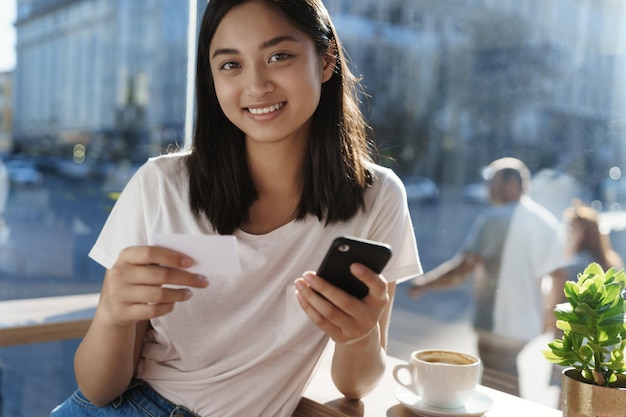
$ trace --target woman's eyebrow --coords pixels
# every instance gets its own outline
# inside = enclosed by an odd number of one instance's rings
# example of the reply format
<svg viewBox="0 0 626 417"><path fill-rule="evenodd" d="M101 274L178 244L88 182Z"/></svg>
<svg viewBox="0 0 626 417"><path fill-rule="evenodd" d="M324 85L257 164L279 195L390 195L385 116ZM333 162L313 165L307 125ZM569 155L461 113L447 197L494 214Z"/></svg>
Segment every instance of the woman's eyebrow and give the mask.
<svg viewBox="0 0 626 417"><path fill-rule="evenodd" d="M266 41L265 41L261 44L260 49L264 49L275 46L283 42L299 42L297 38L290 36L279 36Z"/></svg>
<svg viewBox="0 0 626 417"><path fill-rule="evenodd" d="M279 36L262 42L259 49L264 49L275 46L283 42L299 42L297 38L290 36ZM219 55L235 55L240 54L238 50L234 48L217 48L211 56L211 60L212 59Z"/></svg>
<svg viewBox="0 0 626 417"><path fill-rule="evenodd" d="M234 55L239 54L239 50L232 48L219 48L214 51L214 52L211 57L211 59L212 59L219 55Z"/></svg>

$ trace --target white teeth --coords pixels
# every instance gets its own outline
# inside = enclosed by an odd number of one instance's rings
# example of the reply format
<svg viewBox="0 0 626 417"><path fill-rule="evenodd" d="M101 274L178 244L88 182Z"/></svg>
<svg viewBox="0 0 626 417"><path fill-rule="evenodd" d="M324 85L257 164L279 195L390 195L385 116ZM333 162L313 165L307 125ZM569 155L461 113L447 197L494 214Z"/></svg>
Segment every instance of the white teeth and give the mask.
<svg viewBox="0 0 626 417"><path fill-rule="evenodd" d="M283 103L279 103L277 104L263 108L248 108L249 112L255 115L265 114L273 112L283 107Z"/></svg>

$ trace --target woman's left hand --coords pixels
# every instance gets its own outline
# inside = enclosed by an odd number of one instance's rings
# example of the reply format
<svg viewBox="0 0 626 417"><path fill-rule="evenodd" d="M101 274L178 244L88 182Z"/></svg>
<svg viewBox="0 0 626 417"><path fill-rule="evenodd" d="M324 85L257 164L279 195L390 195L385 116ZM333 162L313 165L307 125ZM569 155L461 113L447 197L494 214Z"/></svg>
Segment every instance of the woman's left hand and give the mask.
<svg viewBox="0 0 626 417"><path fill-rule="evenodd" d="M360 300L328 282L313 272L307 272L295 281L298 300L302 308L311 320L337 343L350 344L361 340L377 328L382 315L389 302L387 283L383 278L362 264L355 263L351 265L351 273L369 288L369 294Z"/></svg>

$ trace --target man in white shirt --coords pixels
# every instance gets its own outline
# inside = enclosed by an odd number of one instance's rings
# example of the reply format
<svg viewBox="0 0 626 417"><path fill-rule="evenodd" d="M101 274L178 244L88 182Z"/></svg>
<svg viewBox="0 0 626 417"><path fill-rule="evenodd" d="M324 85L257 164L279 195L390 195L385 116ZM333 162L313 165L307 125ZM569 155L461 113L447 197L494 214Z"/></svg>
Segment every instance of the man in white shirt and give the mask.
<svg viewBox="0 0 626 417"><path fill-rule="evenodd" d="M479 339L479 351L486 367L499 367L506 361L509 367L506 371L517 374L514 358L527 342L547 331L554 330L553 308L561 300L566 274L563 268L566 264L563 232L560 221L552 214L525 194L531 173L523 162L514 158L501 158L489 164L488 182L492 206L476 218L460 251L456 256L414 280L410 290L411 296L416 297L425 289L444 288L461 284L468 277L474 275L475 310L474 323ZM545 279L551 280L546 287L551 289L545 294L540 290ZM494 344L501 351L494 356Z"/></svg>

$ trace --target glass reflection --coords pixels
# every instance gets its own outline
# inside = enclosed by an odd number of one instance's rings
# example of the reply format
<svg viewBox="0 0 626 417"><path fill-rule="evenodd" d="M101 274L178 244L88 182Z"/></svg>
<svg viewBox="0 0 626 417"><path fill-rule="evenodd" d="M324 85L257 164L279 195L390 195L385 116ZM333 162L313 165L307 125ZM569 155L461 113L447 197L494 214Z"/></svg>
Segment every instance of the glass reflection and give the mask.
<svg viewBox="0 0 626 417"><path fill-rule="evenodd" d="M430 269L456 254L474 219L489 204L481 169L497 157L514 156L526 162L533 175L530 194L560 218L574 197L598 210L600 227L622 259L626 256L626 180L622 174L626 155L626 87L623 77L626 67L626 4L619 0L405 0L325 0L358 74L362 74L367 95L362 102L387 163L404 177L424 269ZM0 69L0 221L0 300L98 291L103 271L86 256L119 192L140 163L148 157L184 145L188 10L181 0L10 0L2 3L15 6L16 65ZM390 353L403 358L420 345L476 349L470 322L474 306L471 281L457 288L428 293L418 300L409 299L405 283L398 289L391 328ZM521 394L538 401L555 401L531 389ZM2 383L3 407L10 407L5 376ZM540 365L545 360L531 351L526 355Z"/></svg>

